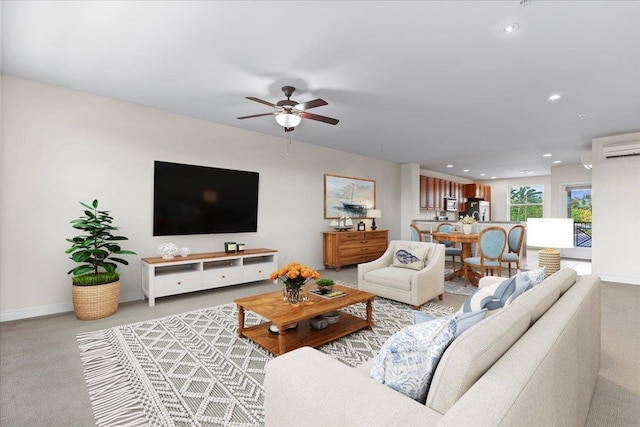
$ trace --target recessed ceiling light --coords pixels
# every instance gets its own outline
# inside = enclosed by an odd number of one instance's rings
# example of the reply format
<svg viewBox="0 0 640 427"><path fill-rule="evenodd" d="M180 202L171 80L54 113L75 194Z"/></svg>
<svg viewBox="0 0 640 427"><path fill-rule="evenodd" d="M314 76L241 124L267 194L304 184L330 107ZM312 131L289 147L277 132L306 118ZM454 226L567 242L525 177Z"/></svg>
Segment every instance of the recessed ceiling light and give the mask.
<svg viewBox="0 0 640 427"><path fill-rule="evenodd" d="M467 169L464 169L463 172L468 172L471 170Z"/></svg>
<svg viewBox="0 0 640 427"><path fill-rule="evenodd" d="M553 101L555 101L561 98L561 95L559 94L553 94L548 97L548 100Z"/></svg>
<svg viewBox="0 0 640 427"><path fill-rule="evenodd" d="M454 167L453 166L452 164L449 164L445 167L450 168Z"/></svg>
<svg viewBox="0 0 640 427"><path fill-rule="evenodd" d="M497 177L496 176L492 176L491 179L496 179Z"/></svg>
<svg viewBox="0 0 640 427"><path fill-rule="evenodd" d="M582 114L579 114L580 119L581 118L585 118L587 115L584 113L580 113Z"/></svg>
<svg viewBox="0 0 640 427"><path fill-rule="evenodd" d="M553 161L554 164L558 164L562 162L561 160L557 160Z"/></svg>
<svg viewBox="0 0 640 427"><path fill-rule="evenodd" d="M486 174L485 173L481 173L480 176L486 176Z"/></svg>
<svg viewBox="0 0 640 427"><path fill-rule="evenodd" d="M506 33L511 33L517 31L519 28L519 24L517 23L513 23L503 27L503 31Z"/></svg>
<svg viewBox="0 0 640 427"><path fill-rule="evenodd" d="M552 157L552 154L550 153L546 153L541 156L543 157Z"/></svg>
<svg viewBox="0 0 640 427"><path fill-rule="evenodd" d="M534 171L532 170L523 170L519 172L522 174L533 174Z"/></svg>

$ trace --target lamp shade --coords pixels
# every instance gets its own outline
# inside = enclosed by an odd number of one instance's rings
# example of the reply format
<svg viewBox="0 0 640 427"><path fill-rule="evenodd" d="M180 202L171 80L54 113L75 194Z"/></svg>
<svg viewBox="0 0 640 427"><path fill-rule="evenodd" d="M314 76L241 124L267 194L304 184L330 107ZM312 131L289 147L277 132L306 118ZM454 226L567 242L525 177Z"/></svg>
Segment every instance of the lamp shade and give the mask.
<svg viewBox="0 0 640 427"><path fill-rule="evenodd" d="M574 223L573 219L563 218L529 218L527 221L527 246L558 249L561 248L570 248L574 247Z"/></svg>
<svg viewBox="0 0 640 427"><path fill-rule="evenodd" d="M381 211L376 209L371 209L367 210L367 218L381 218Z"/></svg>
<svg viewBox="0 0 640 427"><path fill-rule="evenodd" d="M277 115L275 117L278 124L284 127L288 128L295 127L301 123L301 117L291 113L283 113Z"/></svg>

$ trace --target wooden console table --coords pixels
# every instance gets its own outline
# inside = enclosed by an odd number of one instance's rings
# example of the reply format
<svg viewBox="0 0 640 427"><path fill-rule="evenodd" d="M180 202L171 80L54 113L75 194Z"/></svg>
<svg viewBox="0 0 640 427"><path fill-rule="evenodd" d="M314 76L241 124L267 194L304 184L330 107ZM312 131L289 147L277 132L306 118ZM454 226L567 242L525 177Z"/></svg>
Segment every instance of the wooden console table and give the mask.
<svg viewBox="0 0 640 427"><path fill-rule="evenodd" d="M340 231L323 232L323 261L326 268L335 267L336 272L340 270L341 266L356 264L372 261L378 259L386 251L388 244L388 230L369 230L367 231Z"/></svg>
<svg viewBox="0 0 640 427"><path fill-rule="evenodd" d="M278 269L277 250L262 248L260 249L248 249L244 251L231 253L217 252L192 254L185 257L179 256L169 259L158 257L142 258L142 293L148 298L150 307L155 305L155 298L172 295L269 279L270 273Z"/></svg>

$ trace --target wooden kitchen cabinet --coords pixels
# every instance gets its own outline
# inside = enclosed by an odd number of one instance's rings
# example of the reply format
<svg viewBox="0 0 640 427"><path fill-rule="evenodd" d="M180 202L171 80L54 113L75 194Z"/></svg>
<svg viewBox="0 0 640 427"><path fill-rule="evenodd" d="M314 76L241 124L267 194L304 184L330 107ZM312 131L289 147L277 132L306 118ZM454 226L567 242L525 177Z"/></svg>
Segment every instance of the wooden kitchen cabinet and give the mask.
<svg viewBox="0 0 640 427"><path fill-rule="evenodd" d="M426 176L420 176L420 210L446 210L445 198L451 197L457 199L459 207L466 199L465 192L465 184L455 182L443 179Z"/></svg>
<svg viewBox="0 0 640 427"><path fill-rule="evenodd" d="M369 231L323 232L323 260L325 268L334 267L337 272L342 266L362 263L372 261L378 259L386 251L388 243L388 230L367 230Z"/></svg>
<svg viewBox="0 0 640 427"><path fill-rule="evenodd" d="M464 196L466 199L473 198L480 198L486 201L491 201L491 187L487 185L474 183L472 184L464 184Z"/></svg>

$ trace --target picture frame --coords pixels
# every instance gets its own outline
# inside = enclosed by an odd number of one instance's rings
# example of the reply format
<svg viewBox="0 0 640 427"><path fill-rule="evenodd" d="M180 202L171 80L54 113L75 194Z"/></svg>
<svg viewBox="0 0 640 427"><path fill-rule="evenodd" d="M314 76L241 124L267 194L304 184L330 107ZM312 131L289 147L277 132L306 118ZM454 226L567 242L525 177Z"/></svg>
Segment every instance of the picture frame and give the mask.
<svg viewBox="0 0 640 427"><path fill-rule="evenodd" d="M330 219L339 218L346 215L352 218L365 218L368 209L374 209L376 205L376 184L375 180L336 175L324 174L324 219Z"/></svg>

